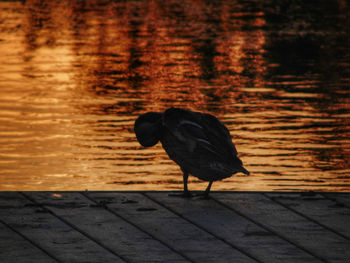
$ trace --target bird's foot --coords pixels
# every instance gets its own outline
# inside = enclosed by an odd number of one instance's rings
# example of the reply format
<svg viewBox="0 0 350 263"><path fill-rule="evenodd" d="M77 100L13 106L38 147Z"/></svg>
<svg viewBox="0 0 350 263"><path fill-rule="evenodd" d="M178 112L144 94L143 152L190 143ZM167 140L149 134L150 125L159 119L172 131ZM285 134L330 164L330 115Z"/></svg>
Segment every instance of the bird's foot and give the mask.
<svg viewBox="0 0 350 263"><path fill-rule="evenodd" d="M194 196L190 193L192 192L187 191L186 192L178 193L167 194L169 195L167 196L175 197L190 198Z"/></svg>

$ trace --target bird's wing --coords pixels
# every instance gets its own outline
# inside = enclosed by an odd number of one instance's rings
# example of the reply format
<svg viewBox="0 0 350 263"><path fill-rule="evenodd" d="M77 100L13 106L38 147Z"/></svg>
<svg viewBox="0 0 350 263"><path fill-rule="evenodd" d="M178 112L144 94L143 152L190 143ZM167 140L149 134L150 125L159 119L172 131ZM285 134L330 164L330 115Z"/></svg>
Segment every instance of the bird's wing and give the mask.
<svg viewBox="0 0 350 263"><path fill-rule="evenodd" d="M217 118L212 115L208 114L202 114L202 119L201 123L203 123L204 129L208 138L212 145L215 145L216 151L217 151L221 154L228 157L232 157L232 155L237 155L237 151L232 141L232 138L228 130L225 125L220 122Z"/></svg>
<svg viewBox="0 0 350 263"><path fill-rule="evenodd" d="M192 112L180 109L171 108L173 109L168 110L164 116L163 125L167 127L179 141L181 143L185 144L189 152L193 153L195 151L206 152L214 157L214 159L224 159L232 157L232 155L237 155L236 149L232 142L229 132L225 126L215 117L209 114L205 114L197 112Z"/></svg>

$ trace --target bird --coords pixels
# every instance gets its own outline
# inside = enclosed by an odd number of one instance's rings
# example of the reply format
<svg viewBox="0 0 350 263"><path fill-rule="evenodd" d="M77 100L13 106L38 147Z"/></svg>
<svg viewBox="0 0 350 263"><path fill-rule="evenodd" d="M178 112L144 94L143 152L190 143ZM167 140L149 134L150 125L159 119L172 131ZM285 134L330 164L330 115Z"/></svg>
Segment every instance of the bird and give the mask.
<svg viewBox="0 0 350 263"><path fill-rule="evenodd" d="M202 196L208 198L213 182L227 178L239 172L249 175L249 171L244 168L242 162L237 155L237 151L227 127L214 116L210 114L193 111L187 109L171 107L163 112L147 112L141 115L135 120L134 127L134 132L139 143L144 147L151 147L155 145L160 141L169 158L179 165L183 174L183 185L184 189L181 196L186 197L192 197L191 193L188 189L187 183L189 175L191 175L209 183Z"/></svg>

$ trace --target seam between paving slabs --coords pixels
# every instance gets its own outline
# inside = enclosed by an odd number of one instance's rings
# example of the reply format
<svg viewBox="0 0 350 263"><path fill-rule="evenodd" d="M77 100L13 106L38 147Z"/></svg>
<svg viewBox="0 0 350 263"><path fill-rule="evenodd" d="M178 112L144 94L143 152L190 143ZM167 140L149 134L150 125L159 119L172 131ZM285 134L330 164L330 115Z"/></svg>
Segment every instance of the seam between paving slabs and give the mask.
<svg viewBox="0 0 350 263"><path fill-rule="evenodd" d="M279 201L272 197L270 197L265 194L262 194L265 196L271 200L271 201L275 202L280 205L293 212L316 224L320 226L341 237L349 241L350 241L350 238L344 235L336 230L332 229L332 228L327 226L320 222L300 212L285 204Z"/></svg>
<svg viewBox="0 0 350 263"><path fill-rule="evenodd" d="M0 223L1 223L8 228L20 236L27 241L32 245L37 248L45 254L57 262L61 263L63 261L61 261L52 254L51 253L47 251L34 241L30 239L26 236L20 232L18 231L10 225L5 222L1 219L0 218Z"/></svg>
<svg viewBox="0 0 350 263"><path fill-rule="evenodd" d="M32 202L36 204L40 207L60 220L70 227L89 239L98 245L106 250L120 259L125 262L128 262L124 257L119 255L114 251L109 248L97 240L92 236L82 230L68 221L54 213L54 212L45 207L46 206L38 202L34 199L22 192L19 193Z"/></svg>
<svg viewBox="0 0 350 263"><path fill-rule="evenodd" d="M159 239L147 231L136 224L132 222L120 214L108 207L108 205L99 203L98 201L84 192L80 192L80 194L87 198L96 204L101 206L109 212L113 214L115 216L120 218L131 225L138 229L140 231L151 237L153 239L157 241L175 253L179 255L189 262L194 262L194 261L184 254L182 252L178 251L165 242Z"/></svg>
<svg viewBox="0 0 350 263"><path fill-rule="evenodd" d="M225 207L236 213L245 218L249 220L260 227L273 234L288 242L289 243L305 252L310 255L319 260L326 263L330 263L327 260L308 250L302 246L296 243L279 233L259 222L240 212L226 204L221 201L220 201L213 197L211 197L213 200Z"/></svg>
<svg viewBox="0 0 350 263"><path fill-rule="evenodd" d="M204 231L210 235L223 242L228 245L232 248L240 252L246 256L256 261L257 262L263 262L251 255L247 252L228 242L223 238L221 237L201 226L177 212L160 202L156 200L151 197L146 193L142 193L143 195L152 201L160 205L164 208L175 214L188 222L194 225L200 229Z"/></svg>

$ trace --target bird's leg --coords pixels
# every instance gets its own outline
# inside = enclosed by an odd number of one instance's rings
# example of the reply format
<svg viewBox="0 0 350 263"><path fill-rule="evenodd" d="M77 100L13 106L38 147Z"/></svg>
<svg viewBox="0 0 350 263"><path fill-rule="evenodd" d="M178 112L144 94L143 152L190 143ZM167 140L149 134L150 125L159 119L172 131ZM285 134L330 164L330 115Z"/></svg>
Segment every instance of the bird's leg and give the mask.
<svg viewBox="0 0 350 263"><path fill-rule="evenodd" d="M213 181L210 181L204 193L203 194L204 199L205 198L209 198L209 194Z"/></svg>
<svg viewBox="0 0 350 263"><path fill-rule="evenodd" d="M183 176L184 190L182 194L169 194L169 196L183 197L188 198L192 197L191 191L190 193L188 190L187 185L188 177L188 173L184 171L183 172Z"/></svg>
<svg viewBox="0 0 350 263"><path fill-rule="evenodd" d="M184 187L183 196L186 197L192 197L192 195L188 190L187 184L188 180L188 174L187 172L183 172L183 179Z"/></svg>

